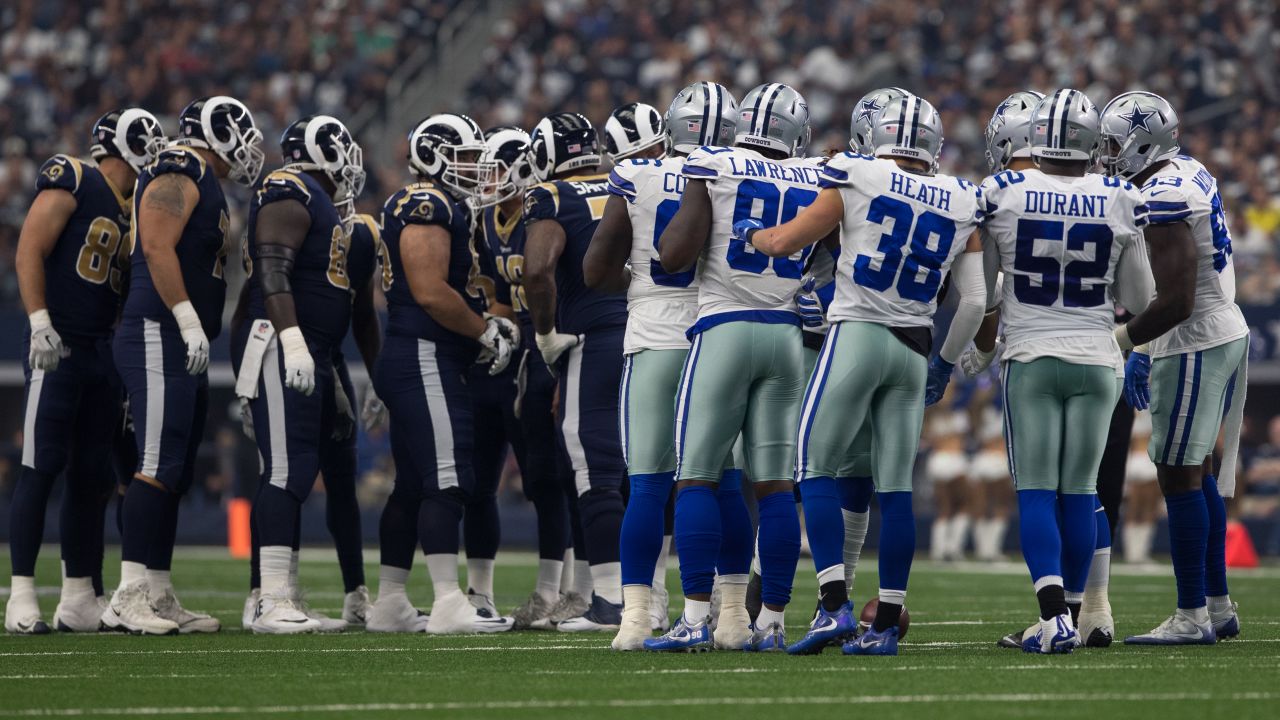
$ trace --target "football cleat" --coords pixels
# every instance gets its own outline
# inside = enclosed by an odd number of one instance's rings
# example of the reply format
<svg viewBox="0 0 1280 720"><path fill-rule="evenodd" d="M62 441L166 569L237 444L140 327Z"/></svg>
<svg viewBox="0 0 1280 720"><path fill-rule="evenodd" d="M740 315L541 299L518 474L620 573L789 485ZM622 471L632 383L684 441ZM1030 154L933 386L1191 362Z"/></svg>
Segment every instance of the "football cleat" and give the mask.
<svg viewBox="0 0 1280 720"><path fill-rule="evenodd" d="M1023 649L1023 638L1032 637L1038 632L1039 626L1038 621L1025 630L1011 633L1002 637L997 643L998 647L1010 649Z"/></svg>
<svg viewBox="0 0 1280 720"><path fill-rule="evenodd" d="M241 627L245 630L250 630L253 622L257 615L258 603L260 596L260 588L253 588L246 599L242 610Z"/></svg>
<svg viewBox="0 0 1280 720"><path fill-rule="evenodd" d="M505 620L514 627L514 620L508 616L501 616L498 612L495 605L489 596L468 589L467 596L469 601L481 616L490 619Z"/></svg>
<svg viewBox="0 0 1280 720"><path fill-rule="evenodd" d="M665 587L653 586L651 590L650 605L649 604L650 627L652 631L665 632L670 628L669 607L669 593Z"/></svg>
<svg viewBox="0 0 1280 720"><path fill-rule="evenodd" d="M1080 638L1073 624L1069 613L1065 613L1046 620L1042 619L1036 632L1030 635L1024 634L1023 643L1023 652L1047 654L1063 654L1070 653L1080 645Z"/></svg>
<svg viewBox="0 0 1280 720"><path fill-rule="evenodd" d="M359 626L365 625L367 615L372 604L367 587L362 585L345 595L343 604L342 619L350 625Z"/></svg>
<svg viewBox="0 0 1280 720"><path fill-rule="evenodd" d="M428 614L414 607L404 594L392 596L379 596L378 600L371 605L367 611L365 629L370 632L397 633L427 633Z"/></svg>
<svg viewBox="0 0 1280 720"><path fill-rule="evenodd" d="M179 627L177 623L158 614L148 598L146 581L138 581L117 589L100 619L105 630L121 631L135 634L158 635L174 635L179 633Z"/></svg>
<svg viewBox="0 0 1280 720"><path fill-rule="evenodd" d="M557 624L557 630L565 632L615 631L619 629L622 618L622 604L614 604L593 593L591 604L587 610L580 616L566 619Z"/></svg>
<svg viewBox="0 0 1280 720"><path fill-rule="evenodd" d="M1210 612L1210 619L1217 640L1226 640L1238 637L1240 633L1240 625L1237 611L1238 603L1232 602L1229 610L1219 613Z"/></svg>
<svg viewBox="0 0 1280 720"><path fill-rule="evenodd" d="M426 625L426 632L433 634L459 634L504 632L513 628L513 622L510 618L497 616L487 616L468 599L461 591L450 591L436 598Z"/></svg>
<svg viewBox="0 0 1280 720"><path fill-rule="evenodd" d="M173 622L178 625L180 634L204 633L214 633L220 631L220 621L205 613L189 611L181 606L172 588L165 589L158 597L151 597L151 602L157 615Z"/></svg>
<svg viewBox="0 0 1280 720"><path fill-rule="evenodd" d="M551 615L557 605L546 600L542 595L535 591L531 593L524 603L514 610L511 616L514 622L514 629L518 630L531 629L552 629Z"/></svg>
<svg viewBox="0 0 1280 720"><path fill-rule="evenodd" d="M1179 612L1175 613L1150 632L1142 635L1127 637L1124 642L1131 645L1184 645L1213 644L1217 641L1212 621L1201 624Z"/></svg>
<svg viewBox="0 0 1280 720"><path fill-rule="evenodd" d="M644 649L644 642L652 636L652 620L647 608L624 605L618 633L611 642L611 649L618 651L635 651Z"/></svg>
<svg viewBox="0 0 1280 720"><path fill-rule="evenodd" d="M752 638L752 622L744 606L722 605L714 626L713 634L716 648L726 650L740 650Z"/></svg>
<svg viewBox="0 0 1280 720"><path fill-rule="evenodd" d="M90 593L68 593L65 588L54 614L53 621L54 627L60 632L98 632L101 628L101 616L104 609L98 597Z"/></svg>
<svg viewBox="0 0 1280 720"><path fill-rule="evenodd" d="M856 632L856 625L852 617L852 607L850 602L845 602L836 612L829 612L819 607L808 631L800 640L787 647L787 653L795 655L820 654L828 645L841 643L843 639Z"/></svg>
<svg viewBox="0 0 1280 720"><path fill-rule="evenodd" d="M787 646L784 627L780 624L775 622L763 628L756 628L753 623L750 636L741 647L744 652L785 652Z"/></svg>
<svg viewBox="0 0 1280 720"><path fill-rule="evenodd" d="M896 656L898 652L899 628L895 625L883 631L876 631L873 627L868 629L855 639L843 644L842 649L843 654L848 655Z"/></svg>
<svg viewBox="0 0 1280 720"><path fill-rule="evenodd" d="M1102 648L1109 647L1112 643L1115 635L1114 626L1114 621L1109 611L1102 611L1098 612L1082 612L1079 616L1077 624L1077 631L1083 647L1092 648Z"/></svg>
<svg viewBox="0 0 1280 720"><path fill-rule="evenodd" d="M711 650L713 646L712 634L709 626L710 618L705 618L693 624L688 623L686 619L682 614L673 627L661 637L643 639L643 649L651 651L664 652L703 652Z"/></svg>
<svg viewBox="0 0 1280 720"><path fill-rule="evenodd" d="M332 618L310 607L299 591L295 588L291 594L295 606L307 617L319 623L316 633L337 633L345 631L349 624L342 618Z"/></svg>
<svg viewBox="0 0 1280 720"><path fill-rule="evenodd" d="M6 605L5 622L5 629L8 633L17 634L47 634L51 632L50 626L43 620L34 594L11 594Z"/></svg>
<svg viewBox="0 0 1280 720"><path fill-rule="evenodd" d="M579 593L571 591L561 593L559 600L553 608L549 618L550 626L556 626L561 622L570 618L582 616L590 607L590 602Z"/></svg>
<svg viewBox="0 0 1280 720"><path fill-rule="evenodd" d="M254 634L293 634L317 632L323 627L319 621L308 616L293 598L286 595L264 594L260 595L255 618L250 627Z"/></svg>

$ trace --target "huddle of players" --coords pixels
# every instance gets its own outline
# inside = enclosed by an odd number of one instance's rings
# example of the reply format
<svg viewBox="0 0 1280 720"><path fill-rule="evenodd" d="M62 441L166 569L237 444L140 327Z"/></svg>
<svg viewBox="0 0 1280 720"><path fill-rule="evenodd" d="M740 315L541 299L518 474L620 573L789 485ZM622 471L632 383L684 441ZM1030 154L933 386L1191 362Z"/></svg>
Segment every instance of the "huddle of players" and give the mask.
<svg viewBox="0 0 1280 720"><path fill-rule="evenodd" d="M1099 113L1079 91L1014 95L998 108L987 131L993 175L980 186L935 172L943 132L930 103L895 87L870 93L854 110L849 151L831 158L804 158L810 131L805 100L785 84L760 85L738 105L724 87L703 81L681 90L665 117L639 103L616 110L604 133L616 166L604 181L594 127L577 113L551 114L528 136L513 127L482 131L465 115L432 115L410 133L411 183L386 201L381 226L349 209L363 182L359 148L336 118L304 118L281 139L285 165L259 184L250 213L246 274L233 345L247 425L262 452L263 479L254 506L255 570L244 623L259 633L334 630L364 619L369 630L457 633L552 625L568 631L618 629L615 649L817 652L839 641L847 654L895 654L914 542L910 477L925 403L938 401L957 360L974 373L993 359L998 308L1003 316L1005 437L1041 619L1022 639L1024 650L1069 651L1085 638L1111 639L1103 533L1095 524L1094 477L1120 372L1131 403L1151 401L1157 436L1151 446L1172 520L1179 612L1138 642L1207 642L1239 632L1221 558L1225 516L1215 481L1200 472L1225 410L1242 407L1244 381L1230 399L1248 333L1233 302L1229 235L1212 175L1177 149L1175 112L1151 93L1125 93ZM178 507L206 408L208 341L220 331L228 221L218 177L255 185L263 157L249 111L230 97L199 100L182 113L180 138L163 151L157 122L140 109L107 115L95 128L97 167L59 156L44 167L34 209L58 200L71 210L40 258L57 285L46 300L24 273L23 293L32 322L24 468L14 526L31 551L16 559L6 625L14 633L46 630L34 598L32 530L57 472L86 456L74 426L114 328L114 362L129 399L139 460L122 506L122 585L107 602L100 587L102 490L78 508L97 538L62 544L67 578L54 624L74 630L105 626L155 634L217 630L217 620L180 607L167 577ZM354 396L338 346L351 326L376 386L361 414L373 425L388 413L398 480L382 519L379 599L370 605L359 568L359 530L330 505L348 592L341 622L312 612L298 595L298 511L318 472L341 477L353 460ZM492 606L492 467L504 440L515 446L538 517L540 566L536 591L509 619ZM782 622L800 549L792 483L798 481L822 597L806 637L787 646ZM874 491L882 513L879 602L872 625L859 633L848 600ZM665 629L665 510L674 484L674 535L686 604L678 623ZM403 591L416 543L422 544L436 597L430 615L415 610ZM935 303L948 274L960 305L940 352L928 358ZM117 328L113 261L125 224L131 228L129 289ZM383 343L369 297L378 252L390 319ZM742 495L740 465L752 479L760 523L753 530ZM465 525L469 592L457 583L458 525ZM83 342L75 332L87 306L109 307ZM1112 334L1113 298L1139 315ZM133 222L118 208L136 172ZM587 556L565 573L566 547ZM1146 242L1177 248L1147 260ZM1110 177L1089 173L1103 150ZM107 287L110 302L79 301Z"/></svg>

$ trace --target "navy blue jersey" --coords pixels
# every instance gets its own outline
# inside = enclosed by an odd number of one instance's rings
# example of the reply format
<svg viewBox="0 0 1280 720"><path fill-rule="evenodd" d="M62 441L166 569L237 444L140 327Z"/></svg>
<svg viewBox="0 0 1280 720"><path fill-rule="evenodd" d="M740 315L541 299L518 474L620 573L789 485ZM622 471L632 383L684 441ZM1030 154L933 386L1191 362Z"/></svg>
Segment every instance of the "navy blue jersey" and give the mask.
<svg viewBox="0 0 1280 720"><path fill-rule="evenodd" d="M221 332L221 317L225 300L226 283L224 277L225 260L229 245L230 221L226 199L216 176L200 155L186 147L171 147L160 153L155 163L143 170L138 178L134 196L134 218L138 216L138 206L150 182L163 174L176 173L190 178L197 186L199 199L186 224L175 250L179 261L186 292L200 319L205 333L211 341ZM130 287L124 308L125 319L151 319L176 331L176 321L156 290L142 248L140 231L135 224L132 243Z"/></svg>
<svg viewBox="0 0 1280 720"><path fill-rule="evenodd" d="M530 320L523 281L525 230L519 213L507 218L497 206L484 209L481 221L479 239L494 267L495 296L498 303L510 305L521 325L530 325Z"/></svg>
<svg viewBox="0 0 1280 720"><path fill-rule="evenodd" d="M46 283L45 301L54 327L64 339L90 340L108 336L115 322L119 306L122 270L118 262L118 251L129 230L129 203L96 165L64 155L55 155L42 166L36 183L37 191L60 190L72 193L77 204L44 264Z"/></svg>
<svg viewBox="0 0 1280 720"><path fill-rule="evenodd" d="M352 290L348 269L350 238L341 225L337 211L329 195L316 179L306 173L280 169L271 173L262 180L250 205L247 244L246 269L249 274L248 308L250 318L267 318L261 285L252 268L258 256L257 217L262 208L274 202L295 201L305 205L310 217L310 224L306 235L295 255L290 281L299 328L309 342L329 347L340 343L345 336L350 321Z"/></svg>
<svg viewBox="0 0 1280 720"><path fill-rule="evenodd" d="M469 209L433 183L421 182L412 184L394 193L384 204L382 215L383 263L390 268L390 273L383 272L383 288L386 296L388 312L387 335L421 338L435 342L474 343L472 339L456 334L436 322L414 299L404 269L400 252L401 232L409 225L435 225L445 228L450 233L450 257L447 272L447 284L461 295L470 307L479 315L485 310L484 300L472 285L478 274L477 259L471 240L471 219Z"/></svg>
<svg viewBox="0 0 1280 720"><path fill-rule="evenodd" d="M383 252L382 247L381 230L375 218L366 214L359 214L355 218L352 228L350 244L347 254L347 273L350 280L352 297L362 291L371 283Z"/></svg>
<svg viewBox="0 0 1280 720"><path fill-rule="evenodd" d="M583 260L608 199L607 174L576 176L535 185L526 192L524 206L524 221L526 225L541 220L554 220L562 226L566 236L566 245L556 267L557 299L557 329L562 333L578 334L593 330L626 326L626 295L601 293L587 288L582 271Z"/></svg>

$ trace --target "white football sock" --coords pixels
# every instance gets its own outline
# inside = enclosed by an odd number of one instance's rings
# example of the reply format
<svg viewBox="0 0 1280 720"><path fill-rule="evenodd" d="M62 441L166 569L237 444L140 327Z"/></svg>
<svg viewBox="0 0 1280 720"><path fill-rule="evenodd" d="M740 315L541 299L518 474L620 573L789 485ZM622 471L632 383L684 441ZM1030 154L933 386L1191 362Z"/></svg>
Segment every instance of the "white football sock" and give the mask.
<svg viewBox="0 0 1280 720"><path fill-rule="evenodd" d="M135 583L146 581L146 568L143 563L128 561L121 561L121 572L120 587L122 588Z"/></svg>
<svg viewBox="0 0 1280 720"><path fill-rule="evenodd" d="M172 590L171 572L167 570L158 570L146 569L146 577L149 588L149 592L154 596L158 596L166 590Z"/></svg>
<svg viewBox="0 0 1280 720"><path fill-rule="evenodd" d="M381 565L379 571L378 599L402 597L407 600L406 589L406 584L410 573L409 569L385 565Z"/></svg>
<svg viewBox="0 0 1280 720"><path fill-rule="evenodd" d="M568 548L565 552L559 589L559 593L566 593L574 591L574 585L576 565L575 564L576 560L573 548Z"/></svg>
<svg viewBox="0 0 1280 720"><path fill-rule="evenodd" d="M62 581L61 592L61 599L68 600L80 597L91 598L95 596L92 579L91 577L64 577Z"/></svg>
<svg viewBox="0 0 1280 720"><path fill-rule="evenodd" d="M1189 609L1178 608L1176 612L1180 617L1188 618L1201 625L1205 624L1209 622L1209 614L1206 606L1202 606L1197 608Z"/></svg>
<svg viewBox="0 0 1280 720"><path fill-rule="evenodd" d="M767 607L762 607L755 623L756 628L761 629L768 628L770 624L775 623L785 627L784 620L784 611L773 610Z"/></svg>
<svg viewBox="0 0 1280 720"><path fill-rule="evenodd" d="M1111 555L1111 547L1096 550L1092 560L1083 596L1082 613L1099 612L1110 613L1110 609L1108 592Z"/></svg>
<svg viewBox="0 0 1280 720"><path fill-rule="evenodd" d="M854 512L842 510L844 529L844 544L843 549L844 575L847 591L852 596L854 582L857 567L866 536L869 522L869 512Z"/></svg>
<svg viewBox="0 0 1280 720"><path fill-rule="evenodd" d="M586 559L575 559L572 586L572 591L577 593L589 601L592 594L593 586L593 579L590 565Z"/></svg>
<svg viewBox="0 0 1280 720"><path fill-rule="evenodd" d="M564 568L564 562L559 560L539 559L535 591L546 602L554 604L557 599L561 585L562 575Z"/></svg>
<svg viewBox="0 0 1280 720"><path fill-rule="evenodd" d="M494 571L495 559L474 559L467 557L467 578L468 588L493 600Z"/></svg>
<svg viewBox="0 0 1280 720"><path fill-rule="evenodd" d="M433 587L435 599L439 599L448 593L461 592L458 581L458 555L453 553L439 553L425 556L428 571Z"/></svg>
<svg viewBox="0 0 1280 720"><path fill-rule="evenodd" d="M722 616L729 608L735 608L744 613L746 612L746 595L749 576L741 574L717 576L720 583L720 606L719 611Z"/></svg>
<svg viewBox="0 0 1280 720"><path fill-rule="evenodd" d="M632 614L648 616L651 600L651 587L643 585L635 584L622 587L624 614Z"/></svg>
<svg viewBox="0 0 1280 720"><path fill-rule="evenodd" d="M589 575L592 581L595 593L611 603L618 604L622 603L621 562L610 562L590 566Z"/></svg>
<svg viewBox="0 0 1280 720"><path fill-rule="evenodd" d="M287 546L263 546L259 551L260 559L261 591L263 595L278 596L286 596L289 590L292 549Z"/></svg>
<svg viewBox="0 0 1280 720"><path fill-rule="evenodd" d="M666 534L663 539L662 548L659 554L655 568L652 585L652 588L661 590L666 588L666 579L670 546L672 541L672 536Z"/></svg>
<svg viewBox="0 0 1280 720"><path fill-rule="evenodd" d="M1233 610L1232 603L1229 595L1223 595L1221 596L1207 596L1207 605L1208 611L1212 614L1224 614Z"/></svg>
<svg viewBox="0 0 1280 720"><path fill-rule="evenodd" d="M702 621L709 617L710 613L710 602L694 600L686 598L684 608L683 615L686 622L691 625Z"/></svg>
<svg viewBox="0 0 1280 720"><path fill-rule="evenodd" d="M11 579L10 593L11 597L34 601L36 597L36 588L34 576L18 576L14 575ZM122 588L125 583L121 582Z"/></svg>

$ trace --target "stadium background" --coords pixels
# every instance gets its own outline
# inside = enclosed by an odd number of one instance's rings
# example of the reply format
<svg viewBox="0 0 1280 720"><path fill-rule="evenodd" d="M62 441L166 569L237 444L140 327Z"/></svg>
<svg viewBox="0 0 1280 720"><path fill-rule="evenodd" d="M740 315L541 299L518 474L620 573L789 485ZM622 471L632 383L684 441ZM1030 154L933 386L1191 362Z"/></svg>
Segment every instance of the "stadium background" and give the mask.
<svg viewBox="0 0 1280 720"><path fill-rule="evenodd" d="M764 80L791 83L806 96L814 116L814 151L844 146L852 103L870 88L899 84L935 102L945 124L944 170L977 180L986 174L981 133L993 107L1012 90L1069 86L1082 89L1098 104L1126 89L1142 87L1165 95L1182 114L1184 150L1204 160L1219 179L1232 227L1240 302L1253 330L1251 381L1244 451L1245 491L1231 511L1246 521L1263 553L1280 554L1280 193L1280 79L1276 72L1280 38L1275 5L1265 0L1073 0L942 2L760 0L756 2L576 0L513 2L474 0L105 0L11 0L0 7L0 338L0 451L0 528L7 524L7 505L21 449L22 334L26 324L11 263L40 162L55 152L87 153L87 128L103 110L134 102L158 114L172 133L176 113L194 97L225 92L244 100L265 132L269 167L279 159L275 140L286 123L305 114L326 113L345 119L365 148L371 176L360 206L371 213L404 178L405 133L415 121L435 110L467 112L483 126L515 122L529 129L548 110L580 110L599 126L619 103L642 100L663 109L677 89L693 79L718 79L740 94ZM216 392L195 489L185 501L180 542L223 542L226 501L255 481L257 458L231 410L231 379L225 335L215 344L211 377ZM360 496L369 534L392 479L386 437L362 435ZM511 462L502 497L506 547L532 538L532 511L522 499ZM980 417L987 377L959 393L957 411ZM322 504L312 501L305 532L310 541L325 542ZM243 230L245 194L232 199L237 237ZM47 533L56 539L57 505L52 502ZM931 501L926 491L921 499L921 522L927 524ZM228 297L235 298L241 276L232 275Z"/></svg>

